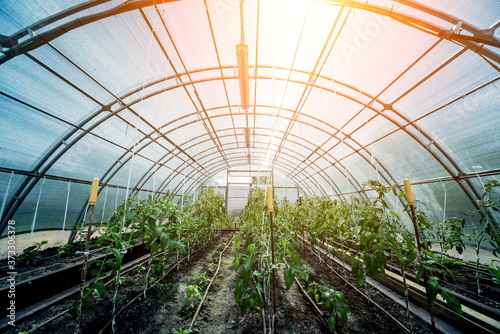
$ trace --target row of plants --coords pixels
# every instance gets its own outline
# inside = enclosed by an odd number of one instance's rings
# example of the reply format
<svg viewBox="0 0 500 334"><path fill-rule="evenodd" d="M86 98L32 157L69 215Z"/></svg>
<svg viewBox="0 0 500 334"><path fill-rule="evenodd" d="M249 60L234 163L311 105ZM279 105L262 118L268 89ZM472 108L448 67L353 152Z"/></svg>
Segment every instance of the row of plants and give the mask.
<svg viewBox="0 0 500 334"><path fill-rule="evenodd" d="M464 265L462 261L447 256L446 252L454 248L461 254L468 243L477 250L476 267L477 288L480 294L479 257L480 244L488 241L496 256L500 250L500 230L490 211L499 211L500 199L494 192L500 185L497 181L489 181L485 184L482 200L478 202L479 210L465 213L462 217L448 217L444 223L432 223L422 210L417 210L416 214L418 227L421 233L423 248L420 254L416 244L413 228L406 225L398 214L390 210L387 200L388 195L393 195L402 201L404 194L403 190L393 186L386 187L376 181L368 181L362 187L366 195L369 190L374 192L376 196L352 197L345 201L333 200L327 197L311 197L300 200L296 206L296 217L295 232L307 235L312 250L316 245L336 243L340 244L340 249L330 248L330 252L343 259L345 275L345 261L348 255L353 257L352 274L360 286L366 286L366 275L376 277L381 274L385 274L385 266L390 256L395 256L398 260L403 279L404 292L407 308L407 320L411 330L411 316L409 309L408 286L406 280L408 268L415 268L417 281L427 275L426 284L430 311L439 291L441 296L454 312L461 313L461 305L455 297L439 287L438 272L444 272L454 278L450 267ZM499 282L499 269L491 265L486 269L497 277L492 280ZM439 243L441 251L437 254L429 249L433 243ZM409 214L409 206L404 206L403 214ZM466 219L471 220L468 226Z"/></svg>
<svg viewBox="0 0 500 334"><path fill-rule="evenodd" d="M235 299L240 306L242 316L250 309L254 309L260 312L264 311L267 315L270 332L272 332L274 324L272 302L272 291L279 287L273 286L273 271L282 271L286 290L290 289L296 277L303 280L306 284L306 289L318 305L324 305L328 315L327 322L330 330L333 331L340 316L347 323L347 317L350 312L344 305L345 300L342 292L330 289L308 279L312 269L306 265L301 264L300 258L296 255L297 247L297 232L292 225L296 223L295 205L286 199L274 201L273 222L274 240L271 240L270 226L271 222L268 210L265 192L259 188L255 187L250 189L247 204L242 211L240 219L241 224L239 233L236 239L236 248L241 250L234 260L236 270L241 266L240 278L237 282L234 293ZM274 264L272 260L272 249L274 245Z"/></svg>
<svg viewBox="0 0 500 334"><path fill-rule="evenodd" d="M317 246L337 244L338 248L329 247L329 252L341 258L344 264L344 275L348 275L345 266L347 257L352 257L352 274L360 287L364 287L369 301L366 279L367 275L374 277L385 274L385 268L389 258L396 258L403 278L404 295L407 307L406 318L412 333L412 318L409 308L409 287L407 283L407 275L409 270L416 274L417 282L424 278L431 316L433 304L439 294L454 312L461 313L461 306L457 298L439 287L439 276L443 274L455 279L450 268L464 265L463 261L448 256L447 252L454 249L461 254L468 245L476 250L475 273L479 295L481 291L480 282L486 279L480 276L480 248L487 243L496 257L500 251L500 229L494 213L500 211L499 183L491 179L484 184L482 198L478 203L479 210L465 212L461 217L449 217L443 222L432 222L422 210L416 210L416 221L420 232L422 249L418 249L413 228L406 223L397 213L391 210L388 201L389 196L394 196L404 204L404 190L394 186L387 187L376 181L368 181L363 186L364 197L352 197L342 201L323 196L316 196L299 199L296 203L274 200L274 229L275 265L271 264L270 247L270 223L264 191L258 188L251 188L248 198L248 202L241 214L241 228L237 241L237 248L244 241L243 249L235 259L236 268L242 264L241 277L235 289L235 300L240 303L242 316L249 307L264 310L270 315L270 292L272 288L271 269L283 270L287 290L296 276L303 279L307 272L295 254L298 236L306 237L312 250ZM313 291L317 303L321 296L335 296L335 292L325 291L313 286L308 290ZM493 281L500 284L500 269L491 265L485 269L494 275ZM431 245L436 243L441 246L438 252L431 251ZM410 215L410 209L407 204L401 212ZM334 329L334 320L329 320L330 329ZM328 302L329 307L336 303ZM425 204L418 202L420 208Z"/></svg>
<svg viewBox="0 0 500 334"><path fill-rule="evenodd" d="M131 196L121 205L113 210L106 223L96 224L91 233L97 235L97 244L107 245L105 249L105 256L103 260L89 262L87 266L90 270L91 276L96 278L86 288L83 295L83 304L85 308L91 299L97 302L101 301L106 291L105 282L111 278L113 288L111 292L113 296L112 306L113 330L115 313L120 301L117 297L119 288L124 282L125 278L121 273L122 261L125 254L131 250L133 246L142 243L149 252L149 261L135 269L145 271L144 282L140 285L144 299L149 285L151 284L167 270L172 259L178 260L182 256L189 257L194 248L208 242L216 236L217 230L228 223L223 196L215 192L213 188L208 187L203 189L196 199L184 198L176 203L174 199L174 195L170 192L159 197L149 197L141 201L137 196ZM86 230L83 226L79 233L82 240L86 238ZM111 276L107 279L105 272L111 268Z"/></svg>

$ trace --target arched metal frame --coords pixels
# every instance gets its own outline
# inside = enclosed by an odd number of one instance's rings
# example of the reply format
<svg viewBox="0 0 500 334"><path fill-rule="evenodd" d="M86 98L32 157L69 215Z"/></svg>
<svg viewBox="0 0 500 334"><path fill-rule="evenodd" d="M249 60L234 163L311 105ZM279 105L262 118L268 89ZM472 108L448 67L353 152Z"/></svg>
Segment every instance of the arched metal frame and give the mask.
<svg viewBox="0 0 500 334"><path fill-rule="evenodd" d="M374 117L381 116L395 124L398 128L391 133L402 130L415 140L420 146L427 147L424 143L406 128L412 127L427 139L434 143L434 147L446 158L445 162L429 150L427 150L461 187L463 192L468 196L474 206L478 207L475 201L479 196L473 185L465 178L468 187L472 193L460 182L462 173L458 166L439 144L437 141L417 127L415 123L427 115L411 121L395 110L392 105L397 101L441 69L467 49L489 59L488 63L498 70L492 62L500 63L500 56L488 49L482 47L481 43L499 47L500 41L492 35L498 24L488 29L481 30L452 16L412 1L400 0L395 1L433 16L452 24L460 24L463 29L473 34L473 36L461 35L420 19L379 6L366 4L360 1L346 1L324 0L325 2L344 7L356 8L387 16L402 23L430 34L437 34L440 40L447 39L463 46L463 50L443 64L426 78L419 82L390 104L382 104L385 109L377 110L356 99L364 107L360 112L366 108L372 109L375 113ZM138 9L141 13L150 27L148 20L141 8L154 5L158 13L157 1L134 0L99 13L90 15L74 20L42 33L31 37L20 43L17 40L26 36L28 31L38 29L47 24L69 16L91 7L102 4L108 1L91 1L74 7L36 23L9 37L7 41L2 41L2 46L9 47L0 58L0 64L19 54L24 54L42 45L47 44L56 50L63 57L76 66L73 62L53 47L49 42L67 32L80 26L114 15ZM32 174L37 177L28 178L22 183L9 203L7 213L1 223L0 228L3 232L5 223L10 219L29 192L57 160L75 144L87 134L95 135L90 131L106 120L114 116L120 118L119 113L123 108L111 112L111 106L116 102L123 104L124 97L119 98L95 80L93 80L116 99L112 104L106 104L100 103L51 69L28 54L31 59L48 70L53 74L58 76L66 82L102 107L78 125L71 124L74 128L39 161ZM197 110L198 115L202 110L206 117L200 118L204 123L208 135L214 144L226 166L229 167L228 161L214 127L210 122L210 118L196 92L195 84L199 82L191 80L190 73L183 64L185 72L181 74L176 71L175 77L181 79L183 75L187 75L190 80L180 85L186 92L196 108L193 98L186 88L187 85L191 85L195 92L196 98L202 107L201 111ZM178 152L173 156L178 157L181 153L189 158L183 161L182 165L190 161L187 165L193 165L197 163L196 159L190 156L181 148L183 144L178 146L170 140L163 134L164 139L170 142ZM349 138L358 146L351 155L355 153L367 160L360 152L368 152L367 147L359 144L350 137L359 128L349 134ZM200 165L197 173L203 173L197 179L206 179L215 172L216 166L209 171ZM62 142L70 138L78 130L84 131L74 141L68 144L65 148L58 152ZM393 112L404 119L406 123L401 125L387 117L387 111ZM105 112L111 113L87 129L82 129L85 125L89 124L93 119ZM289 175L294 179L308 167L314 164L318 158L307 166L297 171L293 170ZM234 78L223 76L221 64L219 60L220 77L213 80L223 80L225 88L225 80ZM308 88L324 89L308 82L300 82ZM127 154L137 154L130 148L125 148L124 158ZM229 108L231 120L232 114L226 90L226 97L229 105L222 108ZM168 60L170 61L157 36L155 36L158 43L163 50ZM132 110L130 104L125 107L138 117L137 113ZM271 79L259 76L255 76L255 85L258 79ZM458 172L456 174L448 167L447 162ZM182 58L178 52L173 40L171 40L181 61L182 63ZM302 161L306 162L319 147ZM383 168L389 179L394 182L387 170ZM324 171L320 169L315 173L321 176ZM329 152L324 152L319 158L323 158ZM341 165L341 159L332 163ZM234 135L236 139L236 129L233 122ZM302 179L303 182L309 179L312 175ZM371 100L375 102L380 93ZM157 130L152 124L148 124L152 129ZM151 135L140 132L147 138ZM275 158L282 152L278 149ZM256 64L255 69L264 67ZM91 78L83 69L78 68ZM218 55L217 48L214 41L215 50ZM16 98L3 94L3 95L17 100ZM173 154L174 150L169 151L165 148L169 153ZM333 139L338 132L331 135ZM179 170L172 179L181 172ZM113 166L106 173L110 173ZM50 159L56 152L58 154ZM129 124L125 119L121 120ZM441 107L430 113L443 108ZM45 113L37 108L31 107ZM376 140L382 139L390 134ZM287 135L281 138L286 139ZM171 39L170 34L165 27Z"/></svg>

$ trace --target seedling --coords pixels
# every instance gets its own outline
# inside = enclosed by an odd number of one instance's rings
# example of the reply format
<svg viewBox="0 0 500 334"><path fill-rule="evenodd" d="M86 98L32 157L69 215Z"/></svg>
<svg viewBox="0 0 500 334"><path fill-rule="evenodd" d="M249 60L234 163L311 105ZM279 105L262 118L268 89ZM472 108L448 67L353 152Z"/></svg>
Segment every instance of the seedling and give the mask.
<svg viewBox="0 0 500 334"><path fill-rule="evenodd" d="M196 285L189 285L187 288L187 298L184 300L183 305L190 303L191 308L194 308L197 304L199 300L200 302L203 298L203 293L200 287Z"/></svg>
<svg viewBox="0 0 500 334"><path fill-rule="evenodd" d="M18 258L18 260L27 265L31 265L36 264L38 260L42 259L42 255L40 254L40 250L42 246L48 243L49 242L45 240L40 242L34 243L34 245L27 248L23 250L23 252Z"/></svg>
<svg viewBox="0 0 500 334"><path fill-rule="evenodd" d="M184 334L190 333L194 332L190 329L183 329L182 326L178 329L172 329L172 332L175 334Z"/></svg>

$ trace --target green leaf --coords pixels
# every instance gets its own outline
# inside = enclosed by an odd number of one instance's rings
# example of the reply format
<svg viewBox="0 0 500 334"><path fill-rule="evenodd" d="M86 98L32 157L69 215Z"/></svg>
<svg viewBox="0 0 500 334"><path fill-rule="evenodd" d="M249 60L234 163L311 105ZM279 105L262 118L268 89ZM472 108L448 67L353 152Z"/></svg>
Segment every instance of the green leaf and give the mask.
<svg viewBox="0 0 500 334"><path fill-rule="evenodd" d="M330 331L333 332L335 328L336 324L336 320L335 317L329 317L327 323L328 321L328 326Z"/></svg>
<svg viewBox="0 0 500 334"><path fill-rule="evenodd" d="M394 211L390 211L390 215L391 214L397 218L399 219L399 217Z"/></svg>
<svg viewBox="0 0 500 334"><path fill-rule="evenodd" d="M420 278L424 275L425 270L425 266L423 262L421 262L418 269L416 277L416 281L419 282Z"/></svg>
<svg viewBox="0 0 500 334"><path fill-rule="evenodd" d="M446 302L449 307L455 312L461 314L462 314L461 305L459 301L452 295L445 291L443 291L442 290L441 295Z"/></svg>
<svg viewBox="0 0 500 334"><path fill-rule="evenodd" d="M345 307L343 306L341 306L340 309L341 316L344 322L347 323L347 319L348 315L352 314L351 313L351 311Z"/></svg>
<svg viewBox="0 0 500 334"><path fill-rule="evenodd" d="M333 300L331 299L327 299L325 303L325 306L329 314L333 314L332 313L334 309L334 305L335 305Z"/></svg>
<svg viewBox="0 0 500 334"><path fill-rule="evenodd" d="M240 255L237 255L235 258L234 262L235 268L236 271L239 264L239 261Z"/></svg>
<svg viewBox="0 0 500 334"><path fill-rule="evenodd" d="M155 266L154 271L156 275L161 275L163 272L164 267L163 264L159 263Z"/></svg>
<svg viewBox="0 0 500 334"><path fill-rule="evenodd" d="M104 294L106 287L105 289L104 281L102 280L97 280L94 285L94 289L102 296Z"/></svg>
<svg viewBox="0 0 500 334"><path fill-rule="evenodd" d="M246 296L243 300L241 306L240 305L241 312L241 316L244 316L248 307L250 304L250 296Z"/></svg>
<svg viewBox="0 0 500 334"><path fill-rule="evenodd" d="M488 265L490 266L485 269L492 274L498 279L500 279L500 268L495 267L492 265Z"/></svg>
<svg viewBox="0 0 500 334"><path fill-rule="evenodd" d="M156 241L154 242L153 243L151 247L151 254L155 254L158 253L159 249L159 246L157 242Z"/></svg>
<svg viewBox="0 0 500 334"><path fill-rule="evenodd" d="M292 284L293 284L294 278L294 272L292 268L288 268L284 273L284 278L286 286L287 291L288 290L290 289Z"/></svg>
<svg viewBox="0 0 500 334"><path fill-rule="evenodd" d="M429 302L431 303L435 301L438 291L438 282L439 278L434 276L428 278L427 286L427 290L429 295Z"/></svg>

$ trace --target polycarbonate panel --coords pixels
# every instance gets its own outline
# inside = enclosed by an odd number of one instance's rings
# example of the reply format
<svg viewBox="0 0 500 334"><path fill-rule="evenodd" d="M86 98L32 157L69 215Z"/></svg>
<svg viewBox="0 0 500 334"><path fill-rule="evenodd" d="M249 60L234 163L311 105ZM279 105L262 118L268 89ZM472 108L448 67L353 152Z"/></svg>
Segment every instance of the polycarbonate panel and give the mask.
<svg viewBox="0 0 500 334"><path fill-rule="evenodd" d="M89 70L91 76L115 94L121 94L132 88L136 88L147 79L151 77L157 77L160 72L164 76L172 73L166 58L157 44L152 41L152 34L138 10L108 17L104 20L92 23L70 31L50 42L59 50L79 66Z"/></svg>
<svg viewBox="0 0 500 334"><path fill-rule="evenodd" d="M436 224L442 223L445 217L456 217L460 216L462 212L473 210L473 206L456 182L452 181L440 182L430 184L418 185L412 185L412 191L415 200L421 201L424 205L416 203L418 209L426 212L429 219ZM446 194L446 204L445 201L445 192Z"/></svg>
<svg viewBox="0 0 500 334"><path fill-rule="evenodd" d="M446 151L459 165L463 172L470 173L477 171L495 169L500 165L500 155L496 153L500 151L500 113L496 112L500 109L500 96L497 82L494 82L472 94L468 95L452 104L448 105L437 113L432 114L418 122L424 127L429 130L434 140L441 145Z"/></svg>
<svg viewBox="0 0 500 334"><path fill-rule="evenodd" d="M110 143L104 141L91 135L86 135L69 149L62 157L57 160L49 170L48 173L54 175L90 181L95 177L101 177L108 168L117 161L124 152L122 149Z"/></svg>
<svg viewBox="0 0 500 334"><path fill-rule="evenodd" d="M395 104L396 109L403 111L409 118L414 119L448 103L498 76L498 72L486 62L482 61L478 61L479 56L473 52L468 51L427 80L425 83L416 88Z"/></svg>
<svg viewBox="0 0 500 334"><path fill-rule="evenodd" d="M204 108L209 109L224 106L228 106L228 100L226 97L226 91L224 88L224 84L222 80L215 80L211 81L198 83L195 86L199 96L203 102ZM229 85L238 85L238 81L234 80L229 81L231 82L226 82L226 87Z"/></svg>
<svg viewBox="0 0 500 334"><path fill-rule="evenodd" d="M0 175L0 219L7 214L8 206L10 201L13 197L20 186L25 180L27 176L18 175L18 174L2 172Z"/></svg>
<svg viewBox="0 0 500 334"><path fill-rule="evenodd" d="M67 195L67 182L46 179L41 179L25 199L12 218L16 221L16 234L30 232L36 208L38 202L38 209L35 223L34 230L62 229ZM77 219L90 193L91 186L72 182L66 220L66 229L70 229L77 223ZM40 201L37 201L40 194ZM40 187L42 187L42 191L40 192Z"/></svg>
<svg viewBox="0 0 500 334"><path fill-rule="evenodd" d="M145 157L154 161L159 161L163 159L166 155L171 154L170 152L166 150L155 142L151 142L150 140L146 140L149 144L140 151L140 154Z"/></svg>
<svg viewBox="0 0 500 334"><path fill-rule="evenodd" d="M169 131L166 135L168 138L178 145L182 145L190 140L196 136L207 132L201 121L196 123L191 123L182 127L178 127L173 130ZM208 129L212 132L210 128Z"/></svg>
<svg viewBox="0 0 500 334"><path fill-rule="evenodd" d="M35 1L13 2L6 1L2 3L2 21L1 19L3 30L5 26L6 31L2 31L2 34L10 35L28 26L48 17L80 3L80 1L74 0L69 1L55 0L49 0L42 2ZM12 28L7 30L7 27L11 27Z"/></svg>
<svg viewBox="0 0 500 334"><path fill-rule="evenodd" d="M496 175L494 176L483 177L473 178L469 179L469 181L476 192L481 198L485 192L485 186L488 180L500 182L500 176ZM488 214L496 220L497 222L500 221L500 212L493 210L488 210ZM494 199L500 197L500 191L497 187L493 189L492 195ZM476 213L473 218L470 219L471 223L475 223L475 224L479 223L480 216ZM467 210L475 210L471 208ZM480 170L477 171L480 172Z"/></svg>
<svg viewBox="0 0 500 334"><path fill-rule="evenodd" d="M82 116L89 114L89 111L96 109L98 105L73 88L66 84L61 80L24 55L21 55L3 64L0 73L0 89L6 94L13 96L18 99L45 112L58 117L66 121L74 123L82 119ZM52 103L57 100L56 104Z"/></svg>
<svg viewBox="0 0 500 334"><path fill-rule="evenodd" d="M40 160L52 147L58 140L62 139L62 134L71 129L68 125L35 110L31 109L0 94L0 131L1 167L25 170L32 170Z"/></svg>
<svg viewBox="0 0 500 334"><path fill-rule="evenodd" d="M301 97L306 87L302 84L289 82L287 86L286 80L260 80L258 84L256 93L257 95L256 101L257 105L269 107L270 106L275 106L273 113L276 115L287 110L293 112L298 106ZM279 110L281 106L282 110Z"/></svg>
<svg viewBox="0 0 500 334"><path fill-rule="evenodd" d="M90 101L85 103L91 103L91 100L94 99L101 103L105 104L115 99L112 95L100 86L87 74L80 69L79 69L66 59L53 48L45 45L30 52L30 55L34 58L33 61L40 62L51 70L62 76L65 79L88 95L86 98ZM76 107L74 109L65 110L65 113L77 113ZM73 116L73 117L80 116L81 120L87 115L83 114ZM78 107L86 107L85 106L75 105ZM87 112L91 110L89 107ZM59 87L60 85L54 86Z"/></svg>
<svg viewBox="0 0 500 334"><path fill-rule="evenodd" d="M331 56L324 69L324 73L331 77L333 72L334 78L352 85L360 89L376 94L386 87L403 71L435 42L436 38L409 27L387 17L361 10L354 10L349 16L342 32L336 43Z"/></svg>
<svg viewBox="0 0 500 334"><path fill-rule="evenodd" d="M318 144L322 143L327 140L330 136L329 134L322 130L319 130L313 127L309 126L304 126L300 127L296 126L298 122L294 122L293 124L294 126L289 131L299 137L306 138L307 138L313 141Z"/></svg>
<svg viewBox="0 0 500 334"><path fill-rule="evenodd" d="M363 124L363 126L353 134L351 134L351 137L362 146L368 146L375 141L385 136L389 135L394 131L398 129L398 127L387 119L379 115L369 119L369 121Z"/></svg>
<svg viewBox="0 0 500 334"><path fill-rule="evenodd" d="M358 154L348 156L343 162L348 169L352 176L354 176L357 181L361 184L369 180L383 181L378 172L378 166L373 166L370 160L367 161L362 157ZM391 180L388 181L392 184Z"/></svg>
<svg viewBox="0 0 500 334"><path fill-rule="evenodd" d="M455 0L451 2L438 2L430 0L420 0L419 2L440 10L450 15L458 17L481 28L486 28L491 26L498 21L498 15L496 15L500 9L499 2L495 0L477 0L473 2L466 0Z"/></svg>
<svg viewBox="0 0 500 334"><path fill-rule="evenodd" d="M175 2L168 4L164 13L163 19L173 38L173 42L177 47L184 63L188 70L202 68L210 67L217 63L216 53L210 33L210 29L203 2L189 0L191 1ZM189 19L186 19L186 13L189 13ZM194 34L190 32L198 31Z"/></svg>
<svg viewBox="0 0 500 334"><path fill-rule="evenodd" d="M160 90L160 93L151 97L144 99L133 107L142 117L157 127L159 127L169 123L183 116L187 113L194 112L192 104L187 95L183 89L173 89L169 90Z"/></svg>
<svg viewBox="0 0 500 334"><path fill-rule="evenodd" d="M128 124L121 119L117 117L111 117L104 121L90 132L101 138L109 141L115 143L124 148L132 148L137 140L137 132L133 126L133 125ZM143 141L138 144L138 148L142 147L146 143ZM142 139L142 134L139 139Z"/></svg>
<svg viewBox="0 0 500 334"><path fill-rule="evenodd" d="M375 159L390 172L397 182L401 182L405 178L409 178L412 180L425 180L434 177L450 176L448 174L431 155L425 148L418 144L402 131L398 131L390 136L383 139L370 147L376 152Z"/></svg>

